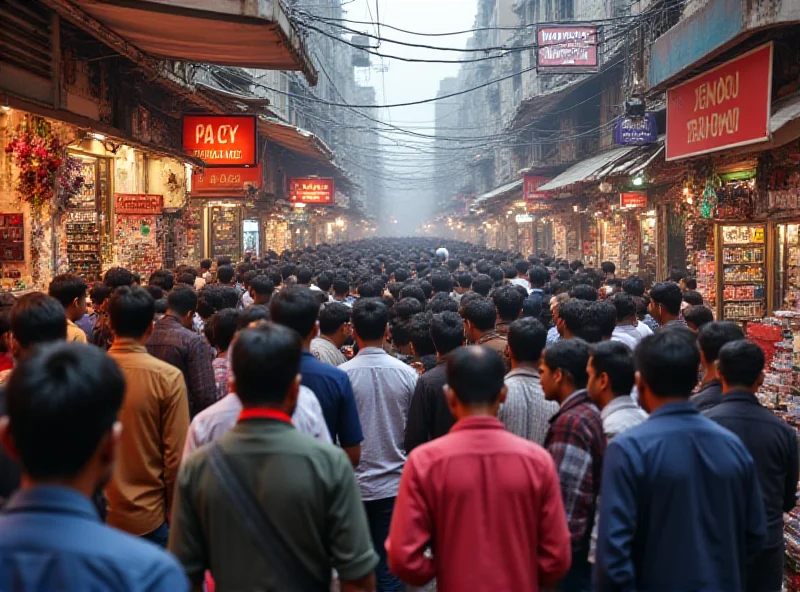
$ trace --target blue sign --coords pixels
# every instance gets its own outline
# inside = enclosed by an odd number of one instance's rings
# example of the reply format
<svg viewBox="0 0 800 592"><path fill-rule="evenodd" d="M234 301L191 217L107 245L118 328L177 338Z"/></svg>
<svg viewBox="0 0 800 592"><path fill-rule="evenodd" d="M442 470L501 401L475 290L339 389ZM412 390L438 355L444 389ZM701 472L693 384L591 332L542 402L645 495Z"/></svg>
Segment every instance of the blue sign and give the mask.
<svg viewBox="0 0 800 592"><path fill-rule="evenodd" d="M657 141L658 136L657 123L654 113L646 113L644 117L635 118L631 117L621 117L617 122L615 129L614 139L616 144L626 146L641 146L653 144Z"/></svg>

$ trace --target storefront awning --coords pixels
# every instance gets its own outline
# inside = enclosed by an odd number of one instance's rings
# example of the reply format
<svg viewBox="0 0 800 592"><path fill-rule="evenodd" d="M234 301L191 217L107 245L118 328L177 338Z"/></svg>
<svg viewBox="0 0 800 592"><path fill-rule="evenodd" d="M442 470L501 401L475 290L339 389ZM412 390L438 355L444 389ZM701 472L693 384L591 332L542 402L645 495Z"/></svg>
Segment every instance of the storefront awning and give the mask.
<svg viewBox="0 0 800 592"><path fill-rule="evenodd" d="M522 189L523 179L519 179L517 180L497 188L491 191L481 195L476 199L475 204L482 203L490 199L508 194L518 189Z"/></svg>
<svg viewBox="0 0 800 592"><path fill-rule="evenodd" d="M311 132L302 129L282 122L276 119L261 116L258 122L258 132L269 141L279 145L288 150L313 160L330 165L333 158L333 152L321 139Z"/></svg>
<svg viewBox="0 0 800 592"><path fill-rule="evenodd" d="M775 134L782 130L784 127L797 122L800 117L800 92L777 102L773 106L773 110L770 122L770 133Z"/></svg>
<svg viewBox="0 0 800 592"><path fill-rule="evenodd" d="M317 74L305 50L303 42L284 9L282 3L277 0L71 0L83 11L144 52L160 57L181 61L192 61L249 68L302 71L311 85L316 83Z"/></svg>
<svg viewBox="0 0 800 592"><path fill-rule="evenodd" d="M625 146L606 151L578 163L570 168L547 183L539 187L539 191L552 191L578 183L596 180L604 176L603 173L638 148Z"/></svg>

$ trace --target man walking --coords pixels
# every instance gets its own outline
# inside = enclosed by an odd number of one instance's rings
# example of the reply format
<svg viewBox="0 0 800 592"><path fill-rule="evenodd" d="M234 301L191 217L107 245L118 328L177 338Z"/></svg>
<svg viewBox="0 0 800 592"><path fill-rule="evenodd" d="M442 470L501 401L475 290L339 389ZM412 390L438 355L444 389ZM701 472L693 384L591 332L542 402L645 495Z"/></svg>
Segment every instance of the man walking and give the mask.
<svg viewBox="0 0 800 592"><path fill-rule="evenodd" d="M728 321L717 321L705 325L698 333L697 339L700 351L700 356L703 373L700 388L690 399L699 412L705 412L719 405L723 401L722 384L718 372L717 362L720 350L728 343L744 339L744 332L736 323Z"/></svg>
<svg viewBox="0 0 800 592"><path fill-rule="evenodd" d="M87 343L87 337L85 332L74 323L79 320L87 313L87 284L81 277L69 273L56 276L51 282L48 289L49 295L59 301L65 309L67 320L67 342Z"/></svg>
<svg viewBox="0 0 800 592"><path fill-rule="evenodd" d="M354 336L359 348L358 355L341 367L350 379L364 430L361 461L356 471L375 549L380 559L376 571L379 591L404 590L401 581L390 572L386 563L386 553L383 543L388 535L392 513L406 456L403 444L406 422L418 375L412 368L386 353L382 345L388 330L389 310L379 299L361 299L354 305L352 316Z"/></svg>
<svg viewBox="0 0 800 592"><path fill-rule="evenodd" d="M347 359L340 349L351 335L351 307L339 302L328 302L322 305L319 315L319 336L314 338L310 345L310 351L316 358L325 363L334 366L339 366L345 363Z"/></svg>
<svg viewBox="0 0 800 592"><path fill-rule="evenodd" d="M489 349L474 346L455 350L447 361L447 401L457 422L449 434L421 446L411 454L404 470L387 544L391 570L411 585L424 585L435 576L439 590L510 592L535 590L556 584L568 570L570 563L570 537L553 460L541 447L507 432L495 417L507 391L503 383L504 366L499 354ZM432 558L425 551L429 545L433 546Z"/></svg>

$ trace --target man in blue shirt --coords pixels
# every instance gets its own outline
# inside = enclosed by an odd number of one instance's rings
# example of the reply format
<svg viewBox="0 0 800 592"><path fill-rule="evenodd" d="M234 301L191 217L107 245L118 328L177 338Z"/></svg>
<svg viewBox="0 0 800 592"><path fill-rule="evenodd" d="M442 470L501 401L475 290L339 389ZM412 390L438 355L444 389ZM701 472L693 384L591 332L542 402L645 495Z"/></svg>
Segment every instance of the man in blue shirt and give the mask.
<svg viewBox="0 0 800 592"><path fill-rule="evenodd" d="M360 461L363 435L352 387L348 376L342 370L320 361L310 353L310 344L319 332L318 318L320 307L319 300L308 287L294 286L283 289L273 297L270 306L270 317L274 322L287 327L297 332L303 340L303 352L300 369L302 384L312 390L318 399L333 441L339 444L347 454L353 466L357 466Z"/></svg>
<svg viewBox="0 0 800 592"><path fill-rule="evenodd" d="M675 328L644 339L635 352L636 379L642 405L651 414L648 420L614 438L608 445L603 469L594 591L740 591L745 589L748 561L759 552L766 533L765 512L753 459L738 437L698 413L689 397L698 377L699 353L691 330Z"/></svg>
<svg viewBox="0 0 800 592"><path fill-rule="evenodd" d="M179 592L189 590L185 574L173 557L152 544L102 524L90 496L110 478L122 425L116 421L124 395L124 378L114 362L98 347L73 343L44 346L19 364L8 383L6 393L7 416L0 420L0 440L9 453L20 460L23 470L23 487L10 500L0 520L0 589L27 592L61 590L69 591L98 590Z"/></svg>

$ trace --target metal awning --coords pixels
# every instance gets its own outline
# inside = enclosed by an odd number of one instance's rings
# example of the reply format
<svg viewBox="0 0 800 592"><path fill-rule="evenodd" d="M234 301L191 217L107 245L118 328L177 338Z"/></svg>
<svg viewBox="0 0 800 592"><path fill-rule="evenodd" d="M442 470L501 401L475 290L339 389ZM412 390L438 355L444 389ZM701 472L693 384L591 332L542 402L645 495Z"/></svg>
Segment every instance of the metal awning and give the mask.
<svg viewBox="0 0 800 592"><path fill-rule="evenodd" d="M478 197L475 202L475 204L482 203L490 199L507 194L522 188L523 180L519 179L499 187Z"/></svg>
<svg viewBox="0 0 800 592"><path fill-rule="evenodd" d="M789 124L800 118L800 92L777 102L773 106L773 110L770 122L770 133L774 134Z"/></svg>
<svg viewBox="0 0 800 592"><path fill-rule="evenodd" d="M191 61L259 69L302 71L311 85L316 83L317 75L302 41L279 0L71 0L83 11L141 50L154 56L181 61Z"/></svg>
<svg viewBox="0 0 800 592"><path fill-rule="evenodd" d="M576 164L571 167L564 172L547 183L539 187L539 191L551 191L577 183L595 180L601 177L603 173L609 169L614 164L638 148L625 146L603 152Z"/></svg>
<svg viewBox="0 0 800 592"><path fill-rule="evenodd" d="M269 141L279 145L288 150L313 160L331 165L333 158L333 151L319 138L313 133L280 121L279 119L261 116L258 121L258 132Z"/></svg>

